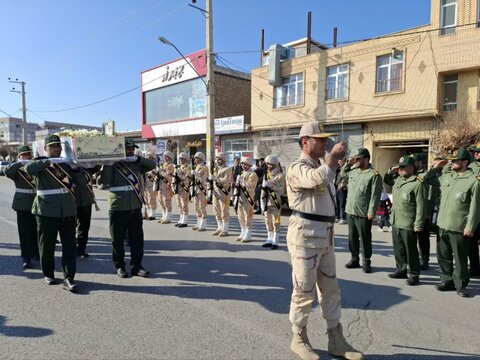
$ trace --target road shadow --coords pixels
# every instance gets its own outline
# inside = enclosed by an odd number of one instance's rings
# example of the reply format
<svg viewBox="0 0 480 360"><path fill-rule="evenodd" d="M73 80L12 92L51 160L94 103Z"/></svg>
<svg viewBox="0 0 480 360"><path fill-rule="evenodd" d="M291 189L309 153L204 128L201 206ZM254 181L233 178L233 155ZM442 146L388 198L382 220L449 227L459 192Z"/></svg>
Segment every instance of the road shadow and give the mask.
<svg viewBox="0 0 480 360"><path fill-rule="evenodd" d="M50 329L44 328L25 326L12 326L6 325L7 319L5 316L0 315L0 334L5 336L12 337L16 337L35 338L48 336L53 334L55 332Z"/></svg>

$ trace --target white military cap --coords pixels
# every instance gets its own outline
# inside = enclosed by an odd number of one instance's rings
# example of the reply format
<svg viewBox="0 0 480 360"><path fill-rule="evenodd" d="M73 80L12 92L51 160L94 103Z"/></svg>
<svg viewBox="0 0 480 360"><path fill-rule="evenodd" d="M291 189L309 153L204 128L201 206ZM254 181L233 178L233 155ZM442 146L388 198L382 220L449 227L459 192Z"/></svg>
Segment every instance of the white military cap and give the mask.
<svg viewBox="0 0 480 360"><path fill-rule="evenodd" d="M318 121L310 121L312 122L308 122L303 125L300 131L299 138L305 137L320 138L326 138L339 135L336 133L324 133L324 132L320 130L320 126Z"/></svg>
<svg viewBox="0 0 480 360"><path fill-rule="evenodd" d="M246 164L250 166L253 166L254 164L254 160L252 158L243 156L241 158L241 163Z"/></svg>
<svg viewBox="0 0 480 360"><path fill-rule="evenodd" d="M177 157L180 159L189 160L189 157L187 153L185 152L180 152L179 156Z"/></svg>
<svg viewBox="0 0 480 360"><path fill-rule="evenodd" d="M268 155L265 159L265 163L269 164L278 165L279 162L277 157L272 155Z"/></svg>
<svg viewBox="0 0 480 360"><path fill-rule="evenodd" d="M224 152L220 152L218 153L217 153L215 157L218 158L223 159L221 160L226 161L226 153Z"/></svg>
<svg viewBox="0 0 480 360"><path fill-rule="evenodd" d="M173 159L173 153L169 151L165 151L163 155L164 159L168 156L172 161Z"/></svg>
<svg viewBox="0 0 480 360"><path fill-rule="evenodd" d="M205 155L201 152L197 152L194 156L195 158L199 158L203 161L205 161Z"/></svg>

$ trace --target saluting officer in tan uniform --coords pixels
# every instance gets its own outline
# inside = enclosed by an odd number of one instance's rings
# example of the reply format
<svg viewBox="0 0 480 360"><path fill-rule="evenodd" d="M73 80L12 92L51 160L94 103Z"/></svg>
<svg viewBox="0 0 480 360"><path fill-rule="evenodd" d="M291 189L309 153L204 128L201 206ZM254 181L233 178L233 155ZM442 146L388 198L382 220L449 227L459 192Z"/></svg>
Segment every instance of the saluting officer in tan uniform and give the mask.
<svg viewBox="0 0 480 360"><path fill-rule="evenodd" d="M194 170L192 170L192 176L195 180L195 183L193 185L195 188L195 195L194 200L195 208L197 216L197 222L193 229L193 230L204 231L206 230L207 214L206 205L207 207L207 181L209 174L208 168L205 164L205 155L201 152L197 152L194 156L194 160L196 165Z"/></svg>
<svg viewBox="0 0 480 360"><path fill-rule="evenodd" d="M238 218L241 228L241 234L236 240L245 243L251 241L251 229L254 212L254 199L256 186L258 181L258 177L252 168L253 164L253 159L248 157L241 157L241 165L243 169L242 174L238 176L237 183L240 187L240 191L238 209Z"/></svg>
<svg viewBox="0 0 480 360"><path fill-rule="evenodd" d="M271 247L271 249L277 249L279 244L281 205L281 197L285 194L286 188L285 176L284 175L279 167L279 162L276 156L270 155L266 157L265 162L267 166L267 172L262 184L262 189L260 198L261 208L264 213L267 232L267 241L261 246L266 247Z"/></svg>
<svg viewBox="0 0 480 360"><path fill-rule="evenodd" d="M146 202L147 220L155 220L156 215L157 203L157 191L156 187L157 177L158 173L154 170L145 173L145 188ZM156 160L156 156L154 152L149 151L146 155L147 159L155 161Z"/></svg>
<svg viewBox="0 0 480 360"><path fill-rule="evenodd" d="M217 165L214 169L214 174L209 176L213 183L213 205L218 226L216 231L211 235L217 235L221 237L228 236L228 232L230 216L229 210L231 186L233 181L232 168L226 167L226 154L221 152L216 155L216 163Z"/></svg>
<svg viewBox="0 0 480 360"><path fill-rule="evenodd" d="M172 202L173 192L171 187L173 175L174 175L175 167L172 162L173 156L172 152L166 151L163 155L164 160L163 164L159 165L158 171L160 179L159 180L159 196L160 204L162 211L162 218L158 223L164 224L168 224L171 220L172 206Z"/></svg>
<svg viewBox="0 0 480 360"><path fill-rule="evenodd" d="M299 143L302 149L301 156L287 169L287 194L292 213L289 222L287 237L288 250L291 256L292 268L293 290L289 317L292 324L293 337L290 349L303 359L318 360L319 356L310 345L307 335L307 322L315 296L314 292L316 287L323 315L327 322L328 350L330 354L348 359L363 359L363 355L351 347L344 338L340 322L341 308L341 296L336 276L334 244L335 200L335 192L334 181L339 160L345 157L347 150L346 144L342 142L335 145L323 165L319 160L325 153L328 137L334 135L321 133L318 122L313 121L302 125L299 137Z"/></svg>
<svg viewBox="0 0 480 360"><path fill-rule="evenodd" d="M179 221L175 226L180 228L187 227L189 210L189 176L192 170L190 164L188 163L189 157L187 153L181 152L178 158L180 163L175 170L175 177L178 184L175 185L177 189L177 200L178 206L180 213Z"/></svg>

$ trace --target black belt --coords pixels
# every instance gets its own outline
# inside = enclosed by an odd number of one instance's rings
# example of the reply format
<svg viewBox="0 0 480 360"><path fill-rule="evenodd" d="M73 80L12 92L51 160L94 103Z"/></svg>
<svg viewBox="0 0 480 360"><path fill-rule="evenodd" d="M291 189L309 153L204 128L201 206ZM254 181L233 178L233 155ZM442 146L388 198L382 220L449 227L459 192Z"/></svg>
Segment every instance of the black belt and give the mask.
<svg viewBox="0 0 480 360"><path fill-rule="evenodd" d="M292 215L294 215L304 219L309 220L323 222L334 223L335 221L335 216L327 216L314 214L301 212L300 211L292 210Z"/></svg>

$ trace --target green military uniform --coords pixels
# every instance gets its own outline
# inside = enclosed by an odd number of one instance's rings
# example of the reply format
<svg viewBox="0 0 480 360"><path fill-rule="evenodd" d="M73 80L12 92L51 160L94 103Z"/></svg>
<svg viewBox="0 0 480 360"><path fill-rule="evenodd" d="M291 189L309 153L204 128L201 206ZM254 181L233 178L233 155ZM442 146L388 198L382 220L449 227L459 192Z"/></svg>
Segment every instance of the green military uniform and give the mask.
<svg viewBox="0 0 480 360"><path fill-rule="evenodd" d="M32 205L35 197L36 189L33 183L33 178L25 172L24 163L20 161L10 165L5 171L5 175L14 181L16 189L13 199L12 208L16 211L17 217L17 226L19 235L21 254L25 267L29 266L30 260L39 258L37 230L37 226L35 217L32 213ZM27 146L19 148L19 154L22 152L31 152L31 149Z"/></svg>
<svg viewBox="0 0 480 360"><path fill-rule="evenodd" d="M346 207L346 212L348 217L349 235L349 247L352 259L346 267L358 267L360 248L360 240L362 241L364 262L364 266L369 268L372 254L372 237L371 233L372 221L368 219L368 215L375 215L380 199L383 187L382 183L382 179L378 172L370 165L364 170L357 168L351 169L348 163L341 170L340 177L348 176L348 191ZM370 157L369 153L367 149L359 148L355 157Z"/></svg>
<svg viewBox="0 0 480 360"><path fill-rule="evenodd" d="M392 186L393 198L392 221L393 230L392 235L397 271L389 277L397 278L406 277L407 273L407 263L411 285L418 283L418 279L420 272L420 265L417 247L417 237L414 230L423 228L425 219L425 213L427 206L426 191L423 183L424 179L414 175L408 177L398 176L394 181L392 172L387 172L384 177L384 182L388 185ZM408 156L403 156L399 162L399 167L410 166L414 166L414 159Z"/></svg>
<svg viewBox="0 0 480 360"><path fill-rule="evenodd" d="M464 173L453 171L445 173L439 178L441 186L442 197L441 198L438 222L439 230L439 239L437 247L438 262L440 266L441 278L442 283L445 284L447 289L454 285L457 290L464 289L468 285L469 279L467 260L470 249L470 242L473 240L464 236L464 230L475 231L480 222L480 176L475 175L469 167ZM463 149L459 149L450 160L469 160L470 156L467 151Z"/></svg>
<svg viewBox="0 0 480 360"><path fill-rule="evenodd" d="M469 271L470 273L470 277L475 276L480 276L480 251L479 247L480 243L480 225L478 225L475 231L474 237L470 243L470 248L469 257L470 267ZM474 160L469 166L478 177L480 174L480 160ZM480 143L471 149L475 153L480 153Z"/></svg>
<svg viewBox="0 0 480 360"><path fill-rule="evenodd" d="M110 194L109 202L110 206L109 216L110 224L110 232L112 240L112 255L114 264L117 270L125 270L125 260L124 240L127 230L130 245L131 257L130 264L132 273L135 273L142 269L142 262L144 251L144 239L142 217L141 209L144 204L131 184L139 183L140 178L147 172L155 169L156 165L154 161L139 156L135 161L124 161L117 163L112 166L104 166L100 172L98 179L98 184L109 186ZM119 170L119 167L126 171L123 176ZM127 139L126 146L134 146ZM143 189L139 189L139 193L143 195ZM130 178L134 182L129 182L126 177Z"/></svg>
<svg viewBox="0 0 480 360"><path fill-rule="evenodd" d="M74 194L66 188L73 187L73 172L70 166L64 163L52 163L48 157L34 159L25 166L26 172L33 177L37 189L37 193L32 206L32 213L36 216L41 267L45 277L54 279L54 255L56 238L59 232L62 245L62 267L64 278L73 280L76 272L76 253L75 236L76 214L76 204ZM60 143L59 136L51 135L45 139L45 144L52 143ZM64 186L59 178L63 179ZM58 178L51 174L57 174Z"/></svg>
<svg viewBox="0 0 480 360"><path fill-rule="evenodd" d="M92 177L88 170L80 169L75 179L75 195L77 207L76 237L77 247L77 256L89 256L85 251L88 240L88 235L90 227L92 210L92 205L95 204L95 199L92 186Z"/></svg>
<svg viewBox="0 0 480 360"><path fill-rule="evenodd" d="M427 204L426 202L425 220L423 230L417 233L416 234L418 242L418 246L420 253L420 258L422 269L428 269L430 250L430 234L432 227L432 220L435 209L439 202L440 192L440 184L438 178L435 173L433 176L427 176L427 172L423 168L416 171L416 176L423 180L426 192ZM414 154L413 157L416 161L423 160L422 155L420 154Z"/></svg>

